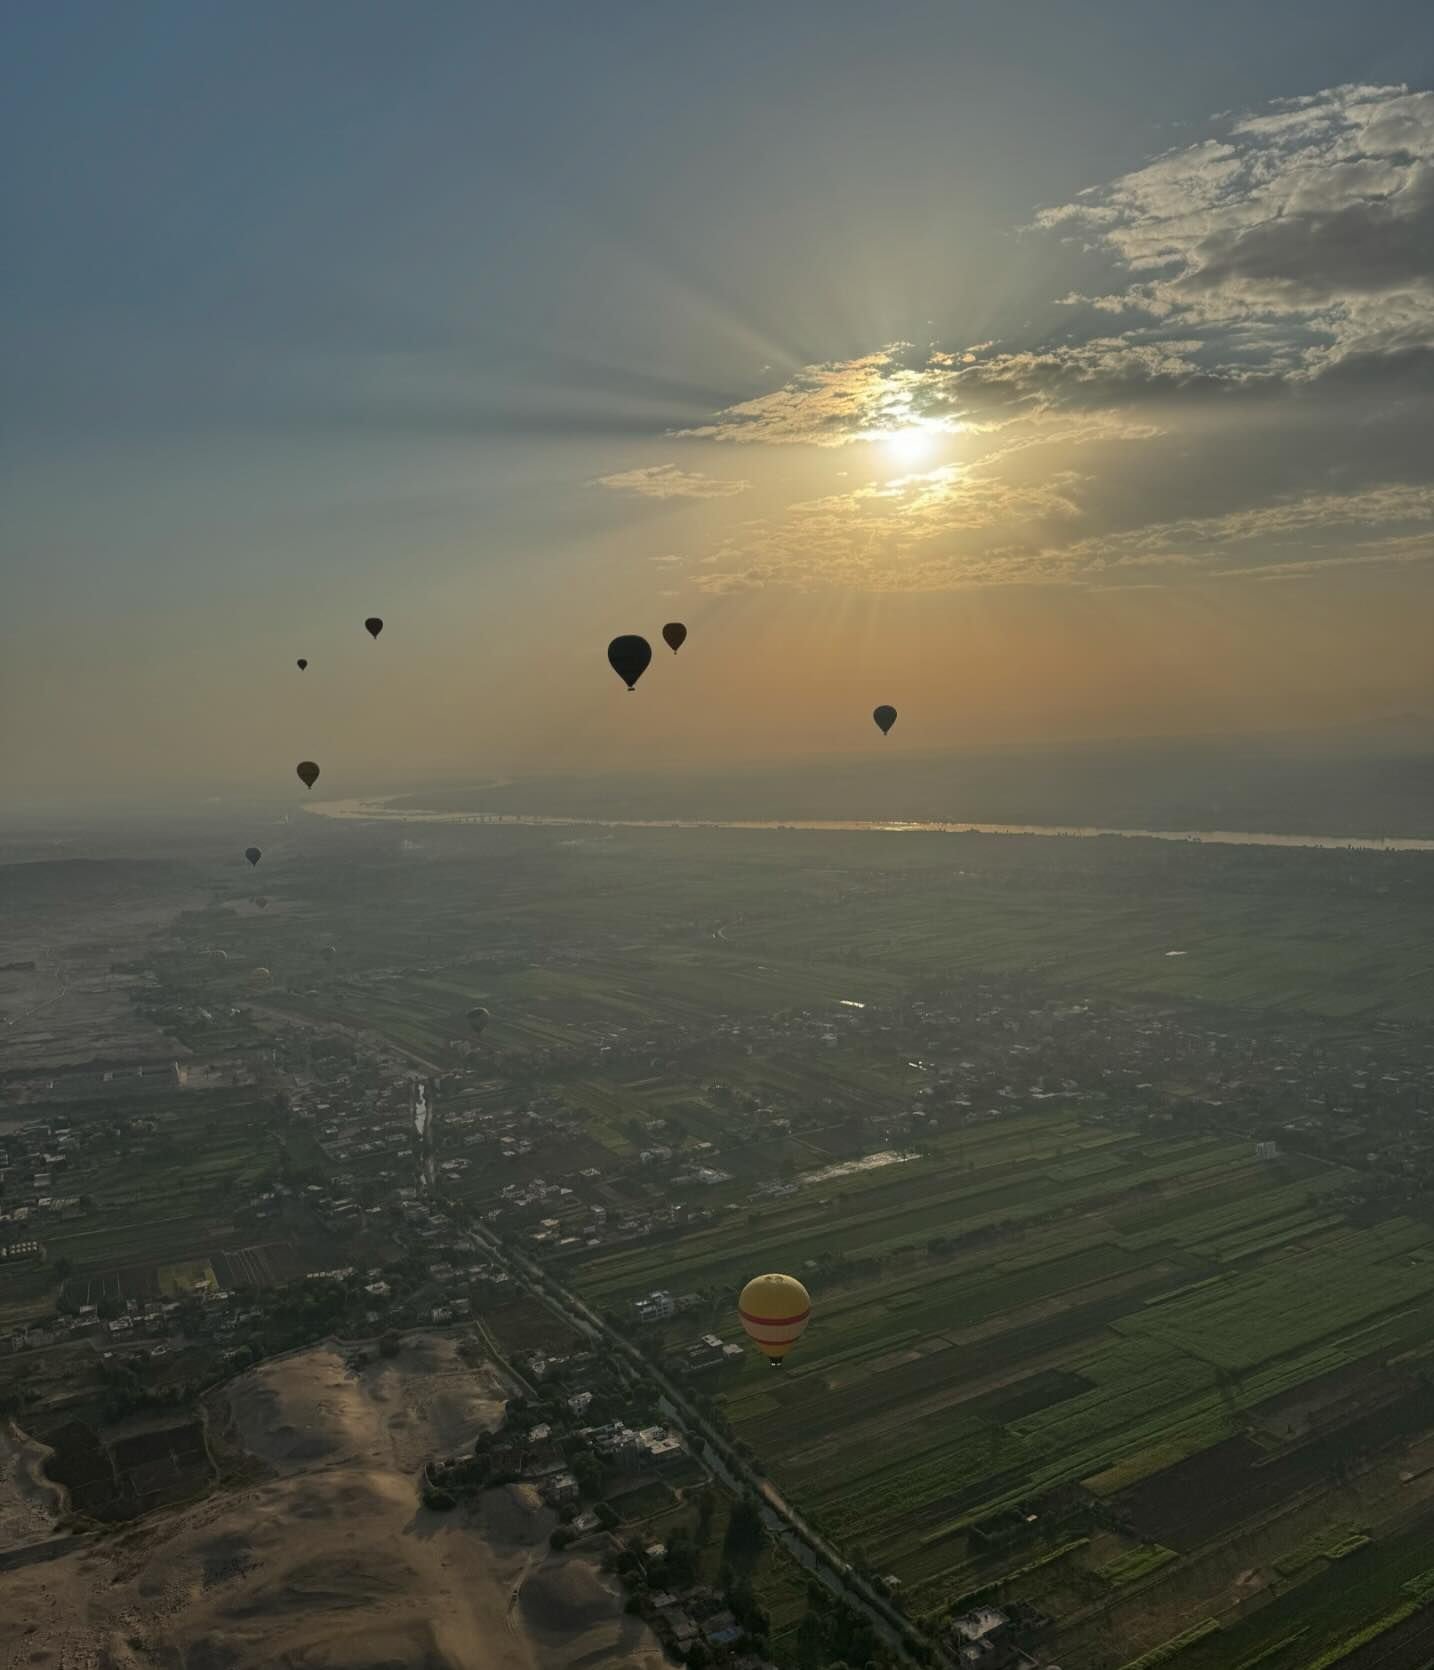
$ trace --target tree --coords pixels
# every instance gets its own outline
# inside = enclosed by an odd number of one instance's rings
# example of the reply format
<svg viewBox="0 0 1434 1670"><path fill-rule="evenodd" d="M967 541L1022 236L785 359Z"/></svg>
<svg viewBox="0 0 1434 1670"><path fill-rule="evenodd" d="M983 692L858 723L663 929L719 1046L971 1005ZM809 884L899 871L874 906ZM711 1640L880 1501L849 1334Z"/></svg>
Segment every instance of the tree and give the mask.
<svg viewBox="0 0 1434 1670"><path fill-rule="evenodd" d="M765 1539L759 1506L752 1495L744 1494L734 1503L728 1525L723 1548L724 1562L750 1569L760 1555Z"/></svg>
<svg viewBox="0 0 1434 1670"><path fill-rule="evenodd" d="M401 1349L401 1338L394 1330L389 1330L382 1335L379 1342L379 1351L382 1357L390 1359L396 1357Z"/></svg>
<svg viewBox="0 0 1434 1670"><path fill-rule="evenodd" d="M604 1483L604 1470L600 1462L592 1454L584 1452L576 1457L571 1464L571 1470L583 1495L590 1498L595 1498L601 1495Z"/></svg>

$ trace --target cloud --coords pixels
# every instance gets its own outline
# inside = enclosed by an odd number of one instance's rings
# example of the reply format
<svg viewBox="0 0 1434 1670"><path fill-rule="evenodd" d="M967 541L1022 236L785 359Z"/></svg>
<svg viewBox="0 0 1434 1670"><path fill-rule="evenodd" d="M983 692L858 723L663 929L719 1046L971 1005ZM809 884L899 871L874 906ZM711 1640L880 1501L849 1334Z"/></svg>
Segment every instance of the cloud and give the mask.
<svg viewBox="0 0 1434 1670"><path fill-rule="evenodd" d="M1066 294L1072 329L1057 341L885 345L855 357L807 366L776 388L730 405L673 435L749 447L849 447L918 428L936 435L960 465L805 501L743 527L700 562L696 585L711 591L831 584L870 590L950 589L989 584L1178 584L1205 577L1294 577L1348 564L1424 562L1431 554L1434 469L1427 438L1434 429L1434 94L1392 86L1342 86L1212 121L1213 132L1037 215L1034 228L1080 245L1108 274L1095 294Z"/></svg>
<svg viewBox="0 0 1434 1670"><path fill-rule="evenodd" d="M942 590L1016 577L996 552L1024 529L1036 551L1045 535L1076 518L1082 478L1070 471L1036 483L1012 483L995 474L951 465L879 485L873 484L789 506L782 518L750 521L702 561L709 571L695 577L698 588L717 593L769 585L796 587L837 584L868 590Z"/></svg>
<svg viewBox="0 0 1434 1670"><path fill-rule="evenodd" d="M931 356L904 343L895 343L862 357L807 367L777 390L723 409L710 423L676 431L679 437L750 443L840 445L856 440L877 438L925 423L945 428L954 427L949 405L950 380L944 355Z"/></svg>
<svg viewBox="0 0 1434 1670"><path fill-rule="evenodd" d="M804 590L836 583L881 592L944 591L1010 584L1141 586L1199 579L1306 577L1330 566L1434 561L1434 487L1392 487L1347 494L1310 495L1238 512L1179 518L1114 533L1079 536L1082 491L1090 480L1072 475L1039 486L1016 490L995 481L961 483L923 477L892 485L900 491L868 489L796 506L783 523L751 522L707 560L711 571L694 576L695 587L713 593L776 587Z"/></svg>
<svg viewBox="0 0 1434 1670"><path fill-rule="evenodd" d="M1175 150L1110 183L1039 214L1036 225L1080 235L1113 256L1134 281L1111 295L1085 299L1110 312L1139 311L1208 329L1259 321L1281 323L1308 373L1343 355L1434 346L1434 93L1397 86L1350 86L1278 103L1265 112L1231 120L1225 137Z"/></svg>
<svg viewBox="0 0 1434 1670"><path fill-rule="evenodd" d="M683 471L672 464L638 468L597 478L587 484L655 499L707 499L733 496L746 490L750 484L746 481L711 477L695 472Z"/></svg>

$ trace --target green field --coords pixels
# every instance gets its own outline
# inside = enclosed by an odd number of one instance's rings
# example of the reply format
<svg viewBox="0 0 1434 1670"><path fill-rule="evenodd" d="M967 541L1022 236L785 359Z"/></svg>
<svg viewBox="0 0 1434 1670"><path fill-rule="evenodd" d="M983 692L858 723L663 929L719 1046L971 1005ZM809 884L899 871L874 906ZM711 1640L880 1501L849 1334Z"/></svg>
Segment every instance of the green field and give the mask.
<svg viewBox="0 0 1434 1670"><path fill-rule="evenodd" d="M1407 1606L1434 1505L1433 1456L1405 1457L1434 1433L1434 1215L1428 1208L1429 1013L1434 1012L1434 868L1424 856L983 837L697 830L592 832L414 827L416 854L396 856L393 828L295 831L306 857L265 871L275 909L195 911L154 961L166 992L204 991L212 1024L186 1008L177 1028L242 1034L254 965L273 970L263 1010L399 1051L409 1071L457 1068L464 1112L540 1108L562 1128L541 1138L526 1172L483 1151L452 1189L472 1209L499 1211L503 1184L531 1174L600 1196L613 1221L694 1205L712 1214L553 1256L562 1278L626 1323L630 1301L658 1286L699 1296L696 1310L652 1340L673 1345L712 1326L735 1339L731 1297L758 1268L789 1269L812 1290L815 1320L780 1375L751 1357L702 1386L781 1489L858 1563L897 1580L904 1605L930 1623L977 1599L1029 1600L1053 1616L1066 1670L1112 1670L1129 1663L1309 1670L1334 1643L1413 1627ZM240 1115L120 1165L104 1183L105 1215L66 1231L68 1256L93 1267L130 1235L163 1264L201 1255L165 1239L170 1216L188 1232L297 1138ZM658 1140L687 1159L711 1155L729 1180L700 1190L636 1162ZM462 1017L477 1002L493 1017L476 1047ZM881 1151L899 1161L842 1175L831 1169ZM345 863L310 862L327 840Z"/></svg>

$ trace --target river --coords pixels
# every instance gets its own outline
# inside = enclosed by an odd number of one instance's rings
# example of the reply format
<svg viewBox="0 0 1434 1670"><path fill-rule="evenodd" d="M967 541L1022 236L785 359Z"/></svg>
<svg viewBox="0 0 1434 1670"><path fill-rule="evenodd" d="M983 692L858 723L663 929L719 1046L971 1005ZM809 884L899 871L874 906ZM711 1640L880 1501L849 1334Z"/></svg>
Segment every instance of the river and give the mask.
<svg viewBox="0 0 1434 1670"><path fill-rule="evenodd" d="M940 821L679 819L623 819L512 813L508 814L395 810L387 802L352 799L316 803L303 807L311 815L342 819L412 823L500 824L568 828L683 830L721 829L759 831L850 832L910 834L972 834L1078 838L1115 837L1215 845L1400 852L1434 852L1434 838L1278 834L1248 831L1128 829L1097 826L1058 826Z"/></svg>

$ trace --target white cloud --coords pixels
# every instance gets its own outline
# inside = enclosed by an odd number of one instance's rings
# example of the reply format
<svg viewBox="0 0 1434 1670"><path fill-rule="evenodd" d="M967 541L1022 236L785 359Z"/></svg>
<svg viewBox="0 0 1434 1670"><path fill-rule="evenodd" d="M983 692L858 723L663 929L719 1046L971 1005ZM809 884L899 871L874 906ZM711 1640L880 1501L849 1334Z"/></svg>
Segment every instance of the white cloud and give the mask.
<svg viewBox="0 0 1434 1670"><path fill-rule="evenodd" d="M1037 216L1037 225L1081 234L1113 255L1135 282L1092 303L1112 311L1136 309L1210 330L1255 319L1283 321L1313 372L1338 355L1434 345L1434 93L1397 86L1343 86L1231 121L1226 137L1182 148Z"/></svg>
<svg viewBox="0 0 1434 1670"><path fill-rule="evenodd" d="M782 514L753 521L698 562L698 585L709 590L834 584L869 590L917 590L1014 583L1166 585L1204 576L1299 577L1334 565L1427 560L1434 505L1434 195L1434 93L1347 85L1219 120L1217 131L1039 214L1036 224L1107 259L1112 276L1104 293L1064 297L1086 324L1053 344L886 345L862 356L807 366L779 387L728 407L681 435L740 445L842 447L920 427L951 438L962 465L793 504Z"/></svg>
<svg viewBox="0 0 1434 1670"><path fill-rule="evenodd" d="M746 481L711 477L695 472L684 471L671 464L643 467L596 478L589 485L656 499L688 498L703 499L733 496L746 490L750 484Z"/></svg>

